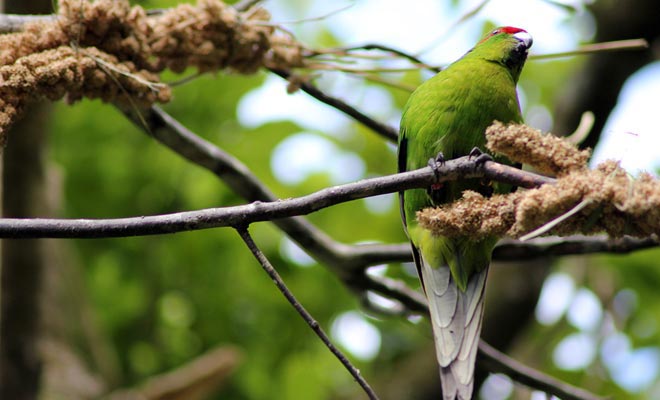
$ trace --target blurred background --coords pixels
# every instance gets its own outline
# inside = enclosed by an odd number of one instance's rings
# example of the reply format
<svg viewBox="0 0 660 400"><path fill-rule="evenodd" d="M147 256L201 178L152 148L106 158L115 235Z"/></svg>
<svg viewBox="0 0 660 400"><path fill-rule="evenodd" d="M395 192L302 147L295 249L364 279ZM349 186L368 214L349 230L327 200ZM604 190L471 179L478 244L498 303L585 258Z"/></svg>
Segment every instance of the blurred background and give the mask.
<svg viewBox="0 0 660 400"><path fill-rule="evenodd" d="M116 398L130 398L132 387L148 388L150 379L204 356L221 360L223 368L207 384L208 394L185 393L175 398L244 399L349 399L365 397L349 375L285 301L231 228L159 236L85 240L4 240L2 245L3 291L10 287L27 308L3 314L3 340L34 342L33 365L41 365L39 379L18 384L36 389L42 398L88 399L111 393ZM462 55L487 31L502 24L523 27L534 37L533 55L570 51L585 43L645 37L650 49L527 61L520 82L520 99L526 121L531 126L560 135L572 134L585 110L593 112L596 124L582 145L595 148L594 162L614 157L634 174L642 170L655 172L660 164L660 65L657 61L660 7L656 0L528 1L373 0L328 2L317 0L269 0L262 3L282 25L310 48L333 48L378 43L414 54L430 65L446 65ZM588 390L619 399L660 398L660 249L651 249L627 255L593 255L494 264L488 284L484 339L521 362ZM147 215L239 204L244 201L207 171L190 164L140 131L112 106L87 99L72 106L61 103L35 105L11 133L3 158L3 215L8 216L55 216L69 218L108 218ZM163 109L199 135L239 158L280 198L300 196L329 186L396 172L396 147L372 131L303 93L286 94L287 82L263 70L255 75L207 74L174 88L174 100ZM348 355L383 399L435 399L439 389L430 327L424 319L395 317L363 309L359 300L331 273L268 222L252 225L251 233L297 297ZM314 71L315 84L376 119L397 128L401 110L412 88L431 75L426 71L411 70L394 73L373 72L381 81L339 71ZM341 204L310 215L309 220L336 240L346 243L403 243L405 239L394 194ZM481 373L480 399L545 399L544 394L521 387L504 376ZM399 263L373 267L369 273L388 275L418 289L414 266ZM5 1L5 12L50 12L51 1ZM405 64L397 60L363 61L350 67L398 67ZM147 8L173 7L180 1L132 1ZM169 83L183 78L179 75L165 74Z"/></svg>

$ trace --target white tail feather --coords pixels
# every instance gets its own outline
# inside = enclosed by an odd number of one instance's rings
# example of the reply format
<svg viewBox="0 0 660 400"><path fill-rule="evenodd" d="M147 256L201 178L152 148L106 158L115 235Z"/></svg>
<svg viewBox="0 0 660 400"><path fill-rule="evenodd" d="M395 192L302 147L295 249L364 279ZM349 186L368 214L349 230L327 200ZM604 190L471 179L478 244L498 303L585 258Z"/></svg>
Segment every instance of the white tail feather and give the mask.
<svg viewBox="0 0 660 400"><path fill-rule="evenodd" d="M474 370L484 308L484 291L488 268L473 274L469 279L466 292L460 291L453 281L449 267L443 266L432 269L422 256L421 270L429 305L438 361L441 368L440 374L444 400L471 400L474 381Z"/></svg>

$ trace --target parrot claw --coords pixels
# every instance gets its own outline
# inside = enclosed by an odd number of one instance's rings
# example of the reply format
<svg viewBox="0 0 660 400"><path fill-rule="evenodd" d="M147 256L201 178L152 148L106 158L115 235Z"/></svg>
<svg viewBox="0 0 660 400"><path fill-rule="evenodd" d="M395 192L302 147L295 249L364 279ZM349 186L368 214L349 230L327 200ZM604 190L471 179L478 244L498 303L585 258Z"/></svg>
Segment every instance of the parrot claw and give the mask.
<svg viewBox="0 0 660 400"><path fill-rule="evenodd" d="M434 167L440 166L444 165L446 161L443 153L439 152L436 156L437 157L429 159L429 166Z"/></svg>
<svg viewBox="0 0 660 400"><path fill-rule="evenodd" d="M477 147L475 147L469 152L468 156L470 159L474 158L475 163L478 165L482 165L487 161L493 161L493 159L491 155L482 151L482 150Z"/></svg>
<svg viewBox="0 0 660 400"><path fill-rule="evenodd" d="M435 158L430 158L428 162L428 166L432 169L437 179L438 177L439 179L439 168L445 165L445 161L446 161L442 152L439 152L436 156Z"/></svg>

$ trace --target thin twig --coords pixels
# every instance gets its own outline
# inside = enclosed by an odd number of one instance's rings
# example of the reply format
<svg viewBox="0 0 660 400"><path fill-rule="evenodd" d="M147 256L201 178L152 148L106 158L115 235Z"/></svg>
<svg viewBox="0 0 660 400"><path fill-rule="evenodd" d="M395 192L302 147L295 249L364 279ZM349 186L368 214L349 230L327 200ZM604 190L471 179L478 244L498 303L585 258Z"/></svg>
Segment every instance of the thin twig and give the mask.
<svg viewBox="0 0 660 400"><path fill-rule="evenodd" d="M380 73L398 73L417 70L426 66L415 65L408 67L385 67L375 66L371 67L351 66L346 66L335 63L331 60L319 60L323 62L315 63L309 63L304 67L317 71L322 71L322 70L343 72L353 74Z"/></svg>
<svg viewBox="0 0 660 400"><path fill-rule="evenodd" d="M368 81L376 83L409 93L412 93L416 88L416 86L410 85L404 83L386 79L381 77L380 75L367 73L355 72L353 75L360 77Z"/></svg>
<svg viewBox="0 0 660 400"><path fill-rule="evenodd" d="M349 52L357 50L377 50L391 53L395 55L408 60L418 67L424 68L436 73L440 72L441 68L436 66L432 66L424 62L418 57L401 50L385 45L374 43L367 43L367 44L343 48L325 50L322 54L326 54L329 52L334 52L338 50L339 54L346 53L346 55L355 56Z"/></svg>
<svg viewBox="0 0 660 400"><path fill-rule="evenodd" d="M556 58L579 55L584 55L594 53L599 53L626 50L640 50L648 48L649 46L648 42L644 39L632 39L628 40L623 40L607 42L595 43L581 46L576 50L558 53L542 54L534 54L529 56L529 59L539 60L542 59Z"/></svg>
<svg viewBox="0 0 660 400"><path fill-rule="evenodd" d="M592 204L592 199L584 199L571 209L565 213L561 215L546 223L540 227L520 237L519 240L524 242L524 241L540 236L549 231L557 225L562 222L574 215L586 207Z"/></svg>
<svg viewBox="0 0 660 400"><path fill-rule="evenodd" d="M125 94L128 98L129 96L128 92L121 86L121 84L114 76L111 72L118 74L133 80L153 91L158 91L163 88L167 87L167 85L163 83L149 81L136 74L126 71L121 70L116 66L82 49L76 48L76 49L86 56L92 59L109 75Z"/></svg>
<svg viewBox="0 0 660 400"><path fill-rule="evenodd" d="M281 277L263 253L254 242L246 227L235 228L244 242L265 271L273 281L282 294L325 345L345 367L363 389L369 398L375 400L379 398L365 379L361 375L359 371L348 359L331 341L320 325L295 297L293 293L288 289Z"/></svg>
<svg viewBox="0 0 660 400"><path fill-rule="evenodd" d="M584 141L587 137L591 131L594 125L595 121L595 116L593 112L589 111L585 111L582 115L578 126L573 133L564 138L571 143L578 145Z"/></svg>
<svg viewBox="0 0 660 400"><path fill-rule="evenodd" d="M494 373L498 372L507 375L513 380L535 389L537 389L565 400L603 400L607 397L602 397L589 392L585 390L574 386L529 367L515 360L500 352L482 340L479 344L479 357L484 364L488 367L489 371Z"/></svg>
<svg viewBox="0 0 660 400"><path fill-rule="evenodd" d="M261 2L263 0L241 0L233 6L238 11L244 12Z"/></svg>
<svg viewBox="0 0 660 400"><path fill-rule="evenodd" d="M87 52L82 53L93 59L99 67L118 87L128 101L137 116L140 117L140 122L144 128L148 128L146 122L139 111L139 108L132 97L118 79L112 72L113 71L121 75L133 78L135 77L137 82L144 85L153 91L157 91L156 85L166 86L163 84L158 84L153 82L149 82L132 74L119 70L108 63L105 62L101 59L92 55Z"/></svg>
<svg viewBox="0 0 660 400"><path fill-rule="evenodd" d="M337 98L328 95L310 83L303 82L300 86L301 90L320 101L344 113L392 142L398 142L398 133L394 128L375 120L368 116L341 100ZM292 75L289 71L274 69L269 70L287 81Z"/></svg>

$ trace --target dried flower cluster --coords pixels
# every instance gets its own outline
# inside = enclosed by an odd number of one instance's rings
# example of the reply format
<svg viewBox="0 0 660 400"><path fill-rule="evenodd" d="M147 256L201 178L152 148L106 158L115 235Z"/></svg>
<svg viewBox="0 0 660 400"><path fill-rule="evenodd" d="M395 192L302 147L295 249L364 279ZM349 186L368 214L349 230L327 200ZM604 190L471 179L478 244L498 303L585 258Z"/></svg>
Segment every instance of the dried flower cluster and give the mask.
<svg viewBox="0 0 660 400"><path fill-rule="evenodd" d="M534 148L534 140L538 139L539 132L516 124L506 127L498 123L489 129L489 143L496 142L499 149L506 149L507 155L518 161L525 161L542 171L555 171L560 177L555 184L547 184L539 188L486 198L475 192L465 192L459 201L436 208L429 208L418 212L418 219L421 225L439 235L448 236L465 236L478 240L490 235L520 237L542 227L542 234L562 235L606 233L613 238L628 235L642 237L660 233L660 182L648 174L642 174L637 178L633 178L614 161L604 162L594 170L586 170L586 152L580 151L571 144L557 138L542 141L538 148Z"/></svg>
<svg viewBox="0 0 660 400"><path fill-rule="evenodd" d="M195 67L202 71L226 69L241 73L253 73L261 67L288 68L303 65L302 47L289 36L276 35L274 27L268 23L270 16L264 9L255 7L242 14L218 0L200 0L196 5L184 4L151 17L139 6L131 7L127 0L60 0L58 17L52 21L26 24L22 32L0 36L0 138L3 143L6 130L21 113L29 102L42 98L54 100L66 96L70 102L84 97L98 98L126 107L145 107L157 102L167 102L171 96L170 88L159 82L159 73L166 69L180 72L189 67Z"/></svg>
<svg viewBox="0 0 660 400"><path fill-rule="evenodd" d="M551 134L543 134L539 131L525 125L512 124L507 126L497 121L486 130L487 148L495 153L504 155L513 161L533 166L537 170L542 173L557 176L561 176L576 170L583 170L587 168L587 163L592 153L588 150L577 150L574 144Z"/></svg>

